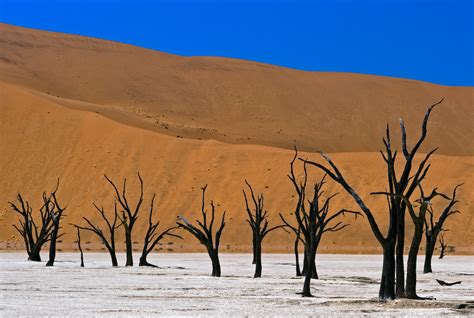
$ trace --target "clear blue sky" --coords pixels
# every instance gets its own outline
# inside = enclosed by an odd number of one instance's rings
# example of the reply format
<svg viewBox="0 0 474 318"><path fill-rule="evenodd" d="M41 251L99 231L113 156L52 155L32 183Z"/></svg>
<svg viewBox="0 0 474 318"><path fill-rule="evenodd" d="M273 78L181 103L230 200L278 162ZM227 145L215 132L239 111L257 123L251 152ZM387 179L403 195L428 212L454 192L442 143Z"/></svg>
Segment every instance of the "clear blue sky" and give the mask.
<svg viewBox="0 0 474 318"><path fill-rule="evenodd" d="M21 26L90 36L118 41L181 55L225 56L258 61L305 70L353 72L410 78L448 85L474 85L473 18L473 0L362 0L358 1L340 0L313 1L251 0L173 0L164 1L138 0L61 0L0 0L0 21Z"/></svg>

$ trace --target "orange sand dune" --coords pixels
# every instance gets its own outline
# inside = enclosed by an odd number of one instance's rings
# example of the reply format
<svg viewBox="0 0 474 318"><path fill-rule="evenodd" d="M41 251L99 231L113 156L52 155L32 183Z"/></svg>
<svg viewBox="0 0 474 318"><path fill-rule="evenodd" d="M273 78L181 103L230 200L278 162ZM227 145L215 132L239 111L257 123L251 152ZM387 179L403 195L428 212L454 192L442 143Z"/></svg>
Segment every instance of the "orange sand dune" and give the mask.
<svg viewBox="0 0 474 318"><path fill-rule="evenodd" d="M474 155L473 106L474 89L470 87L448 87L410 80L356 74L307 72L241 60L209 57L182 57L99 39L34 30L0 24L0 79L47 94L52 98L60 96L63 105L75 107L69 100L87 102L76 107L96 111L127 124L149 129L175 136L198 139L212 139L235 144L249 143L291 148L294 140L306 151L323 150L327 152L370 152L379 150L381 133L387 122L397 129L399 116L406 120L409 134L418 134L419 123L427 106L445 96L446 101L441 109L435 114L431 123L431 134L425 151L439 145L439 154L462 156Z"/></svg>
<svg viewBox="0 0 474 318"><path fill-rule="evenodd" d="M251 238L245 216L242 191L245 177L260 191L265 192L266 204L273 225L278 222L278 212L289 213L296 201L286 176L293 151L257 145L231 145L212 140L203 141L173 137L115 122L96 113L70 110L17 86L0 82L1 117L0 134L0 165L1 169L0 188L0 204L2 208L0 238L3 248L21 248L21 240L11 227L17 217L7 208L7 201L13 199L18 191L24 193L34 206L38 206L41 191L54 187L56 176L61 178L60 197L68 207L62 248L70 249L75 236L74 231L67 223L80 223L83 215L97 220L91 201L102 204L111 212L112 190L102 177L105 172L117 182L124 176L129 178L130 196L137 196L135 172L140 171L145 181L146 200L143 206L147 207L153 191L157 194L157 210L163 226L172 225L179 213L191 219L198 216L200 204L200 187L208 183L208 199L215 199L219 212L226 208L229 218L222 240L223 251L249 251ZM458 195L462 202L458 206L463 213L452 217L447 224L446 240L461 253L473 253L473 235L474 167L473 158L437 155L433 159L433 166L426 185L439 185L441 191L450 191L453 186L461 181L467 182ZM384 189L385 183L384 167L377 153L339 153L332 155L333 159L374 210L377 218L383 225L386 218L385 200L366 195L371 191ZM321 248L322 252L375 252L378 247L366 220L349 217L345 220L353 225L339 233L328 233ZM291 252L292 237L280 230L271 234L265 244L265 251ZM163 249L177 251L201 250L194 238L182 232L184 239L171 244L169 239L164 241ZM344 193L334 200L334 210L342 207L356 208ZM88 234L83 235L89 249L99 249L98 239ZM141 242L146 223L144 219L137 225L135 241ZM341 191L336 185L330 183L327 191ZM305 153L309 158L318 159L315 154Z"/></svg>
<svg viewBox="0 0 474 318"><path fill-rule="evenodd" d="M408 126L409 142L419 135L419 125L427 106L443 97L447 99L433 114L424 151L440 145L426 184L448 193L459 182L466 182L459 194L461 214L453 216L447 224L446 241L460 253L473 253L474 174L473 87L447 87L409 80L354 74L306 72L240 60L204 57L182 57L103 40L27 29L0 24L0 240L0 248L21 248L22 241L11 225L18 219L7 206L19 190L37 207L42 191L53 189L58 176L61 180L60 197L67 206L62 249L72 249L75 233L68 223L80 223L83 215L98 220L92 205L93 201L111 211L112 191L102 176L105 172L118 183L123 176L129 178L130 196L136 196L136 172L140 171L145 181L146 198L144 215L153 191L157 194L157 211L163 226L173 225L178 213L193 219L198 216L200 207L200 187L208 183L208 198L217 201L219 212L226 208L229 219L222 239L223 251L249 251L251 238L245 215L242 193L245 178L251 182L257 191L263 191L272 223L277 225L279 212L289 214L296 201L287 175L294 139L307 157L318 160L315 150L320 149L330 153L347 177L367 201L382 224L386 223L385 199L369 197L368 192L385 189L385 170L378 152L387 121L398 132L398 118L403 116ZM347 217L350 227L341 232L326 234L320 251L368 253L379 249L366 220ZM270 234L265 244L265 251L291 252L293 237L281 231ZM183 233L184 241L165 240L162 249L170 251L191 251L202 250L194 239ZM334 208L357 208L349 197L343 193L334 200ZM135 229L135 247L139 248L146 224L143 217ZM99 249L100 245L94 236L84 233L87 249ZM342 191L338 186L330 183L327 191ZM312 178L320 175L312 168Z"/></svg>

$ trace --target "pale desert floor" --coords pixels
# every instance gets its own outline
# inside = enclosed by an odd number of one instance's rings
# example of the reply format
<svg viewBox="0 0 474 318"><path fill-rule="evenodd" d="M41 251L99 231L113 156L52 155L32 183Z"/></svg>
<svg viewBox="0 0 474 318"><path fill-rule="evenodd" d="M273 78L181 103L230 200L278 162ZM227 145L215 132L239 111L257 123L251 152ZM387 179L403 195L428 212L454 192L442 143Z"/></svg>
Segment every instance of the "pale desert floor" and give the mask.
<svg viewBox="0 0 474 318"><path fill-rule="evenodd" d="M473 315L472 309L457 309L461 303L471 307L474 300L473 287L474 283L473 256L449 256L442 260L434 260L434 274L419 275L419 294L423 296L434 296L437 301L417 301L399 300L382 304L376 301L382 257L373 255L319 255L318 268L321 279L312 282L314 298L303 298L296 294L302 287L303 279L295 277L294 257L290 254L264 254L263 278L252 279L253 268L250 254L221 254L223 278L210 278L210 263L206 254L173 254L153 255L148 259L161 268L124 267L112 268L107 254L85 253L85 268L79 268L79 255L74 253L59 253L55 268L46 268L44 263L27 262L24 253L0 253L1 316L67 316L90 315L129 316L171 315L175 316L192 315L236 316L255 315L301 316L314 315L418 315L426 317L437 315ZM435 277L449 282L462 280L462 284L450 287L442 287L435 282ZM124 254L119 254L119 262L124 263Z"/></svg>

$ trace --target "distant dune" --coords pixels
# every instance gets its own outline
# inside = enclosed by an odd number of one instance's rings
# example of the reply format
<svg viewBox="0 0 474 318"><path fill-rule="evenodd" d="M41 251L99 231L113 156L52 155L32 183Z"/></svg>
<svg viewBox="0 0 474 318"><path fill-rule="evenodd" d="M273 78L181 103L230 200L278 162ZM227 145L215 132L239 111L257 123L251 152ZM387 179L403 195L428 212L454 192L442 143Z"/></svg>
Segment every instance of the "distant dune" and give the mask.
<svg viewBox="0 0 474 318"><path fill-rule="evenodd" d="M433 114L424 152L439 145L426 186L438 186L440 191L449 192L457 183L466 182L459 194L461 214L453 216L447 223L446 241L460 253L474 253L474 205L474 112L472 87L448 87L410 80L355 74L306 72L241 60L206 57L181 57L109 41L21 28L0 23L0 207L2 212L0 224L0 248L21 248L22 241L11 226L16 219L6 204L20 191L37 207L42 190L52 189L58 176L61 180L60 197L68 205L62 249L70 249L75 238L68 223L78 222L86 215L97 220L91 202L102 203L110 211L112 194L102 176L105 172L116 181L128 177L131 196L136 194L136 172L140 171L145 181L147 209L151 193L157 192L157 210L164 226L172 224L179 213L193 220L199 213L200 187L208 183L208 198L217 201L219 212L225 208L230 218L222 239L223 251L249 251L251 238L245 219L242 191L244 177L265 194L267 208L274 224L278 222L278 212L289 213L295 202L287 175L294 140L305 152L301 154L317 161L316 149L330 153L357 190L367 199L382 224L387 216L384 199L369 197L368 192L384 189L386 180L379 150L386 123L389 122L398 141L398 119L403 116L408 126L409 142L419 135L419 124L428 105L444 97L446 101ZM379 247L365 219L347 217L350 227L341 232L328 234L323 240L321 251L367 253L375 252ZM264 251L285 252L292 250L292 236L282 231L270 234L264 247ZM184 240L161 246L166 251L200 251L195 239L184 234ZM342 193L334 202L334 209L343 207L356 208L349 197ZM90 249L100 248L96 238L86 233L84 239ZM134 241L141 242L145 223L139 222ZM338 186L329 183L328 190L341 191Z"/></svg>

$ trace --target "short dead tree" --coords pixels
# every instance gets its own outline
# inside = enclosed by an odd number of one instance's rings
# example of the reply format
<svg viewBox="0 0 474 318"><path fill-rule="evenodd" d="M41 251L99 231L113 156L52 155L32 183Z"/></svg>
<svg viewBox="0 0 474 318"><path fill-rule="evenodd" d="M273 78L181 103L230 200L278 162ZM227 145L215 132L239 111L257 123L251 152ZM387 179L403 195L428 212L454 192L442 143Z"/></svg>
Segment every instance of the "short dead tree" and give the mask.
<svg viewBox="0 0 474 318"><path fill-rule="evenodd" d="M439 259L443 259L446 253L446 249L448 245L447 244L444 239L444 234L442 233L441 232L439 241L440 245L440 252Z"/></svg>
<svg viewBox="0 0 474 318"><path fill-rule="evenodd" d="M426 246L425 250L424 273L432 273L432 258L437 240L439 234L443 231L443 227L445 222L448 218L450 216L457 213L460 213L460 211L454 209L456 204L459 202L456 197L458 189L463 185L459 184L454 188L452 196L449 202L440 215L437 221L434 220L434 212L431 206L428 210L425 219L425 228L426 226L425 235Z"/></svg>
<svg viewBox="0 0 474 318"><path fill-rule="evenodd" d="M294 172L294 164L298 154L295 146L295 155L290 164L290 175L288 176L292 183L298 196L298 201L294 213L297 224L297 226L292 225L280 214L282 220L297 236L301 230L301 239L305 247L305 260L307 267L302 294L303 297L312 297L310 285L312 278L318 279L315 261L318 247L325 232L336 232L350 225L345 223L336 220L346 214L363 215L359 212L342 209L334 213L330 213L330 202L337 194L333 194L323 198L324 191L323 189L325 182L326 175L324 175L320 181L314 184L314 190L312 198L306 201L306 189L308 177L305 162L303 167L304 171L304 176L302 181L298 182Z"/></svg>
<svg viewBox="0 0 474 318"><path fill-rule="evenodd" d="M81 261L80 266L83 267L84 267L84 259L83 252L81 244L80 228L78 227L76 227L77 231L77 238L76 242L78 247L78 249L80 252L80 257Z"/></svg>
<svg viewBox="0 0 474 318"><path fill-rule="evenodd" d="M211 203L211 214L209 223L208 221L208 213L205 207L205 193L207 185L202 188L202 205L201 207L202 221L196 220L198 226L192 225L184 216L178 216L177 226L192 234L201 244L205 246L212 263L212 276L217 277L221 277L221 270L218 252L222 233L225 226L225 210L223 213L219 227L214 236L213 227L215 219L215 206L212 200Z"/></svg>
<svg viewBox="0 0 474 318"><path fill-rule="evenodd" d="M114 213L113 220L109 220L106 215L103 207L99 208L94 202L93 204L96 210L104 221L107 227L109 234L109 238L107 238L104 232L101 227L93 224L88 218L84 217L82 219L88 224L84 226L73 224L78 230L80 229L91 232L98 236L108 251L111 258L112 266L116 267L118 264L116 255L115 240L115 230L122 225L117 223L118 217L117 204L115 201L114 206Z"/></svg>
<svg viewBox="0 0 474 318"><path fill-rule="evenodd" d="M256 197L251 185L245 180L246 185L248 186L253 204L253 209L250 209L246 191L243 189L243 193L248 217L246 221L248 222L252 230L253 248L253 255L256 266L254 276L254 278L259 278L262 274L262 243L267 234L277 229L284 227L286 225L281 225L270 227L269 226L267 211L264 210L264 198L263 193Z"/></svg>
<svg viewBox="0 0 474 318"><path fill-rule="evenodd" d="M109 179L106 175L104 175L105 179L110 183L114 190L115 194L115 200L119 203L122 210L122 215L119 215L119 218L122 223L125 232L126 248L126 266L133 266L133 255L132 238L132 234L133 228L136 222L143 200L144 193L143 188L143 180L138 172L138 177L140 185L140 194L136 204L133 208L129 205L127 198L126 189L126 178L124 178L121 194L114 182Z"/></svg>
<svg viewBox="0 0 474 318"><path fill-rule="evenodd" d="M153 217L154 205L155 194L154 194L151 201L149 213L148 223L148 227L147 231L145 235L143 248L141 258L140 256L139 266L145 266L156 267L158 266L148 263L147 258L148 254L152 252L155 247L164 237L169 236L175 237L181 239L182 237L171 232L179 227L175 226L171 227L158 234L157 230L160 223L159 221L153 221Z"/></svg>
<svg viewBox="0 0 474 318"><path fill-rule="evenodd" d="M11 209L20 215L19 226L13 225L14 228L19 232L23 239L28 256L28 260L41 262L40 252L44 244L49 241L51 237L50 235L53 227L53 223L49 211L51 204L51 197L43 193L43 204L39 210L40 219L37 221L33 215L32 208L27 200L26 202L20 193L17 194L17 202L9 202Z"/></svg>
<svg viewBox="0 0 474 318"><path fill-rule="evenodd" d="M59 185L59 179L56 188L51 194L49 199L43 199L48 200L52 203L45 205L47 211L50 215L52 222L52 228L51 232L50 237L49 259L46 266L54 266L54 263L56 255L56 247L57 239L65 233L59 234L61 218L64 216L63 213L65 209L59 203L56 195Z"/></svg>

